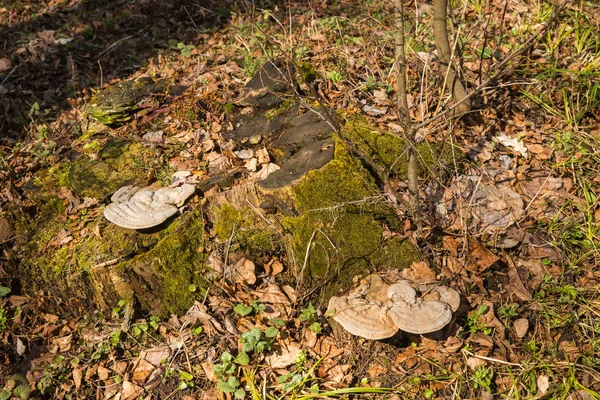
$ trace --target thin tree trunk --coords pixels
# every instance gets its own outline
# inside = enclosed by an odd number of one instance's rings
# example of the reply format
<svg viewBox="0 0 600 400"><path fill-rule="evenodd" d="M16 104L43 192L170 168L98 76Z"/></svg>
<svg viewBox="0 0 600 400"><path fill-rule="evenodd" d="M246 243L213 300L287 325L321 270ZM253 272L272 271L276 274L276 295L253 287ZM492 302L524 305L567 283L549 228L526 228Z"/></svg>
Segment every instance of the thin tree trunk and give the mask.
<svg viewBox="0 0 600 400"><path fill-rule="evenodd" d="M397 82L397 95L398 113L400 117L400 123L404 130L408 146L408 167L407 171L408 181L408 186L412 199L411 203L415 208L418 204L418 167L417 156L415 146L415 133L409 115L407 96L406 68L407 64L406 59L405 45L404 12L404 7L403 0L395 0L397 33L396 36L396 60Z"/></svg>
<svg viewBox="0 0 600 400"><path fill-rule="evenodd" d="M433 0L433 8L434 18L433 23L434 35L438 56L447 78L447 85L450 89L454 103L458 103L468 95L465 87L458 77L453 68L451 59L452 53L448 38L447 23L447 0ZM456 114L465 114L471 110L471 102L468 98L456 107Z"/></svg>

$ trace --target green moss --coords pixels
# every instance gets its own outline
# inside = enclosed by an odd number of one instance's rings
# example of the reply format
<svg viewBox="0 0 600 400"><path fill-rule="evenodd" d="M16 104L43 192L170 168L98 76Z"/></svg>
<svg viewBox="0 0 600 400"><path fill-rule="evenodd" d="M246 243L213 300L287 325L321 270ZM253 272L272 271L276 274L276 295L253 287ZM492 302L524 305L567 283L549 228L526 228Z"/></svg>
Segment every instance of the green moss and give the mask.
<svg viewBox="0 0 600 400"><path fill-rule="evenodd" d="M310 84L316 80L319 76L319 74L312 65L311 63L307 62L303 62L299 64L299 71L302 78L304 82Z"/></svg>
<svg viewBox="0 0 600 400"><path fill-rule="evenodd" d="M52 166L36 172L32 180L32 183L47 192L58 192L61 187L69 187L69 170L72 164L68 163L64 163Z"/></svg>
<svg viewBox="0 0 600 400"><path fill-rule="evenodd" d="M184 116L185 119L191 122L196 122L198 119L198 117L195 111L191 109L189 109L185 111Z"/></svg>
<svg viewBox="0 0 600 400"><path fill-rule="evenodd" d="M232 113L235 109L235 105L231 103L228 102L222 105L222 107L224 112L228 113Z"/></svg>
<svg viewBox="0 0 600 400"><path fill-rule="evenodd" d="M379 191L373 179L356 158L352 157L343 143L337 140L334 160L319 170L309 172L303 181L294 188L297 208L301 212L301 216L284 220L284 224L292 233L292 246L302 265L309 245L307 265L304 271L308 277L321 278L336 276L333 285L338 287L350 284L350 279L356 274L385 265L403 267L418 259L415 249L409 242L382 242L383 224L398 225L398 221L391 209L378 201Z"/></svg>
<svg viewBox="0 0 600 400"><path fill-rule="evenodd" d="M120 298L137 299L144 309L161 316L184 311L193 303L195 294L188 290L189 284L194 284L199 288L206 288L207 281L202 277L204 254L197 249L204 247L203 221L201 212L190 213L177 219L167 228L158 232L146 234L109 224L102 228L102 236L91 234L79 238L79 231L71 231L68 223L60 223L50 216L58 211L54 203L47 205L48 211L43 210L40 221L30 223L33 233L24 248L23 266L28 284L27 292L49 291L68 306L77 305L91 311L98 309L110 310ZM66 243L58 243L56 238L63 229L74 238Z"/></svg>
<svg viewBox="0 0 600 400"><path fill-rule="evenodd" d="M238 245L241 249L253 254L259 255L272 252L277 249L276 242L271 231L266 228L261 220L257 218L253 211L247 207L239 210L229 204L224 204L216 208L214 230L218 238L222 241L226 241L232 238L232 243Z"/></svg>
<svg viewBox="0 0 600 400"><path fill-rule="evenodd" d="M363 117L353 117L342 127L342 135L356 145L358 149L374 158L385 168L390 169L396 176L406 179L407 173L408 153L405 146L405 140L397 135L382 131L372 126ZM425 178L429 176L442 176L446 170L454 170L455 164L465 159L464 153L450 144L432 144L428 142L421 142L417 147L420 175Z"/></svg>
<svg viewBox="0 0 600 400"><path fill-rule="evenodd" d="M146 148L141 144L113 139L108 141L98 153L99 159L91 159L85 156L74 162L69 172L69 183L77 195L102 199L114 192L121 187L130 184L143 184L146 180L148 170L152 169L156 161L156 154L152 149Z"/></svg>
<svg viewBox="0 0 600 400"><path fill-rule="evenodd" d="M295 102L290 100L286 100L277 106L266 111L264 115L267 120L271 120L280 115L283 114L289 110L295 103Z"/></svg>
<svg viewBox="0 0 600 400"><path fill-rule="evenodd" d="M92 141L85 143L82 147L83 152L86 154L95 154L99 152L101 150L102 146L98 141L99 140L92 140Z"/></svg>
<svg viewBox="0 0 600 400"><path fill-rule="evenodd" d="M160 316L166 316L172 313L181 313L190 307L198 293L189 291L189 285L193 284L202 289L207 289L207 281L203 276L206 271L203 263L205 254L198 250L204 245L204 227L201 212L197 212L176 221L164 231L160 240L152 249L135 257L129 261L120 264L115 268L127 276L133 287L145 286L145 290L135 292L143 307Z"/></svg>

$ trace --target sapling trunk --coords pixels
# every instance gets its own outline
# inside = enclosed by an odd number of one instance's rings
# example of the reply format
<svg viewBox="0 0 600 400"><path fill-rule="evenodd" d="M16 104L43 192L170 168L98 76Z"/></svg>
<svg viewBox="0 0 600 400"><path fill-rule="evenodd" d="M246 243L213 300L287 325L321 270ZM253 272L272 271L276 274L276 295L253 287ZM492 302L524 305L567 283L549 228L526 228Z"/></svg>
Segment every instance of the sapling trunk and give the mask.
<svg viewBox="0 0 600 400"><path fill-rule="evenodd" d="M447 27L447 0L433 0L433 13L434 18L433 22L434 36L439 59L445 73L447 85L449 87L453 101L455 104L462 100L468 95L465 87L455 72L452 65L452 55L451 48L449 43ZM471 110L471 103L470 99L466 99L459 104L455 110L455 114L460 115L467 113Z"/></svg>
<svg viewBox="0 0 600 400"><path fill-rule="evenodd" d="M408 163L407 170L408 186L412 199L411 203L415 208L418 203L418 165L415 144L415 132L412 125L409 114L407 96L406 68L407 64L406 60L405 43L404 12L404 7L403 0L395 0L397 33L396 38L397 103L400 123L404 131L408 146ZM416 212L416 208L412 210Z"/></svg>

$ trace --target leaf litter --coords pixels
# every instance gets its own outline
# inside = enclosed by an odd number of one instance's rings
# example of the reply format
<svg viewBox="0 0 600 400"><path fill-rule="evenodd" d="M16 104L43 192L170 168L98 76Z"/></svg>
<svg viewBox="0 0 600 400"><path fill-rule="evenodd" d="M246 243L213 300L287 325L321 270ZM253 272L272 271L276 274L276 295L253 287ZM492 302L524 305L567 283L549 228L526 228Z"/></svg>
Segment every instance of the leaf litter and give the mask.
<svg viewBox="0 0 600 400"><path fill-rule="evenodd" d="M162 398L229 397L215 389L225 352L238 356L243 346L239 335L257 329L278 328L268 352L256 354L253 366L270 365L254 375L241 376L240 386L263 384L281 397L294 380L318 380L320 391L351 387L393 387L397 396L436 398L489 398L493 393L506 396L584 398L600 391L596 344L599 288L598 255L598 179L597 98L568 103L559 96L567 85L580 85L573 64L585 71L598 56L591 46L577 49L576 34L565 36L561 48L539 39L531 50L530 71L523 71L525 97L510 89L484 95L481 124L452 126L458 145L477 160L478 166L455 172L430 199L443 233L429 260L402 271L405 279L441 280L457 289L466 300L445 331L431 336L404 335L379 343L350 338L328 323L324 308L311 311L304 294L279 279L294 267L281 257L225 259L219 250L210 252L209 263L219 279L183 316L159 320L137 315L124 327L125 309L114 310L113 318L94 323L41 312L37 300L13 294L0 298L0 306L11 315L9 330L1 332L3 355L0 375L13 376L1 383L27 386L41 394L53 392L53 398L135 398L152 395ZM252 153L225 140L221 134L231 128L224 112L197 103L205 96L213 96L223 105L237 98L253 67L265 55L246 38L248 28L260 23L262 30L277 39L278 27L265 17L237 12L225 26L195 33L194 47L188 53L176 44L167 53L150 57L145 65L121 75L109 71L114 82L143 76L176 77L180 84L193 86L192 95L172 96L168 105L151 103L113 133L118 136L139 135L149 146L182 148L163 154L169 166L203 180L240 166L251 172L247 179L260 180L279 168L264 149ZM364 114L381 127L394 127L397 120L389 103L393 86L384 60L393 57L393 41L382 45L381 33L394 31L390 18L352 18L361 15L379 16L389 5L377 2L341 10L335 1L291 14L296 29L289 38L300 46L310 40L311 56L300 56L317 66L316 88L336 108ZM19 66L39 60L62 68L56 81L78 80L85 88L84 74L65 67L60 48L78 43L91 27L84 23L37 31L13 42L0 60L3 94L36 93L45 110L59 90L27 80ZM41 163L56 163L72 146L60 132L72 130L78 107L92 91L76 89L80 93L45 121L36 107L29 109L33 128L47 124L58 149L45 156L35 149L51 144L45 137L28 137L24 148L0 154L1 205L24 200L22 189ZM492 1L482 11L471 5L464 7L472 48L494 45L504 56L536 21L521 17L538 13L534 4L508 4ZM99 214L100 203L65 197L71 211L68 227L57 232L48 251L75 245L87 230L85 218L76 219L83 209ZM411 117L426 118L434 113L441 85L431 85L424 92L418 85L411 88ZM43 15L64 6L64 1L0 8L1 23L29 22L33 10ZM429 52L418 51L411 58L408 74L415 82L436 74L436 60ZM560 26L587 23L600 13L593 4L570 4ZM494 43L497 35L484 36L482 12L499 25L510 23L515 33L504 42ZM494 57L465 62L467 79L477 83L480 68L493 68ZM12 235L1 230L2 264L10 258ZM423 4L423 36L416 39L426 44L431 14ZM443 128L431 127L426 140L448 141ZM586 104L595 104L576 121L568 107ZM566 77L541 78L552 61ZM9 366L26 358L32 362L26 370L14 370ZM105 43L101 51L110 52L128 40ZM238 304L251 311L245 317L233 311ZM210 14L216 12L190 6L186 11ZM118 61L105 64L103 71L118 70ZM44 68L39 74L48 82L55 80ZM160 120L159 129L139 130ZM12 149L16 139L1 144ZM397 271L379 271L392 278ZM254 345L269 341L262 335Z"/></svg>

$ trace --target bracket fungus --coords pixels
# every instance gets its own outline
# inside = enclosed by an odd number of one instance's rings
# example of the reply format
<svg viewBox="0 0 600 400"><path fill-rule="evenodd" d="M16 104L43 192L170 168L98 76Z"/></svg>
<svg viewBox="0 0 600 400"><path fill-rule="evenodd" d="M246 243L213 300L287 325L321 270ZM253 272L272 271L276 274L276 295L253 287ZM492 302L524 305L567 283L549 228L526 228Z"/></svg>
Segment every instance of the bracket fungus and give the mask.
<svg viewBox="0 0 600 400"><path fill-rule="evenodd" d="M433 300L429 301L422 298L418 298L416 290L407 282L400 282L389 286L387 293L392 303L388 313L398 328L406 332L420 334L434 332L442 328L449 323L452 318L452 311L449 305L445 302Z"/></svg>
<svg viewBox="0 0 600 400"><path fill-rule="evenodd" d="M370 275L363 284L347 296L337 297L332 297L329 302L328 310L335 311L333 319L341 325L345 329L354 335L373 340L385 339L393 336L397 333L398 329L386 312L387 302L387 289L389 285L385 284L379 275Z"/></svg>
<svg viewBox="0 0 600 400"><path fill-rule="evenodd" d="M184 204L185 200L195 192L195 186L190 184L185 184L181 186L172 188L163 188L156 190L146 189L142 189L132 186L125 186L116 191L111 198L112 203L107 206L104 211L104 216L110 221L122 227L130 229L144 229L153 227L159 225L178 212L179 208Z"/></svg>
<svg viewBox="0 0 600 400"><path fill-rule="evenodd" d="M351 297L343 296L341 297L332 297L329 302L328 309L335 310L334 320L340 324L345 329L354 335L373 340L385 339L394 336L399 329L385 311L383 304L358 297Z"/></svg>
<svg viewBox="0 0 600 400"><path fill-rule="evenodd" d="M347 296L337 297L332 297L327 310L334 311L333 319L352 334L374 340L388 338L394 335L399 329L408 333L423 334L438 331L451 321L453 311L457 310L460 303L460 295L453 289L443 286L437 286L421 297L417 297L417 291L409 281L403 281L390 285L384 283L378 275L371 275L365 284L361 285Z"/></svg>

